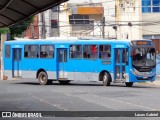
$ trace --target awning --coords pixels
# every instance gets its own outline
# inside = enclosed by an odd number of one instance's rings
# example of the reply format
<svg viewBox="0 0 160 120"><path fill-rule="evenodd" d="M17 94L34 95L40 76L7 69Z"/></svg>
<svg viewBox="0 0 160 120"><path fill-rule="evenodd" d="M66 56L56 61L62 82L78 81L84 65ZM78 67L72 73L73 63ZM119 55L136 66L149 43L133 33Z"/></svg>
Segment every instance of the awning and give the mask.
<svg viewBox="0 0 160 120"><path fill-rule="evenodd" d="M60 3L68 1L69 0L0 0L0 27L6 27L15 23L18 23L16 22L22 21L29 17L34 15L51 8L60 4Z"/></svg>

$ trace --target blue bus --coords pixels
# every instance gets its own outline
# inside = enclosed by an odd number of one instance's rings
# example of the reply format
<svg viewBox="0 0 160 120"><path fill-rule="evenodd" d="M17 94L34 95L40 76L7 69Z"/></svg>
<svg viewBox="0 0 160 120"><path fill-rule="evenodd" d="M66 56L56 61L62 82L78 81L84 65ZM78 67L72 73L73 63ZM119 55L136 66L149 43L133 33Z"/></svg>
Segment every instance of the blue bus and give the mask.
<svg viewBox="0 0 160 120"><path fill-rule="evenodd" d="M4 43L3 58L4 69L3 73L8 79L13 78L31 78L38 79L39 83L42 85L50 84L54 81L59 81L60 84L67 84L71 81L102 81L104 86L109 86L111 82L115 83L119 82L121 83L125 83L126 86L131 87L134 82L144 82L148 81L153 82L156 78L156 54L154 45L151 40L112 40L90 39L84 39L80 38L70 39L61 39L57 40L53 39L37 40L23 40L7 41Z"/></svg>

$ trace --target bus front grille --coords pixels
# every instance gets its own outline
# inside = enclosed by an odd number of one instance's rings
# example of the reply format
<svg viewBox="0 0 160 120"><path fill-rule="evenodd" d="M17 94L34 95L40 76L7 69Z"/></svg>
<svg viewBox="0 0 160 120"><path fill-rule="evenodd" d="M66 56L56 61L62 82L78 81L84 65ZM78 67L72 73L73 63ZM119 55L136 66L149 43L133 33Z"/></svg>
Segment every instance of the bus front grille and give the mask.
<svg viewBox="0 0 160 120"><path fill-rule="evenodd" d="M154 76L150 76L152 77L135 77L139 80L149 80L153 79Z"/></svg>

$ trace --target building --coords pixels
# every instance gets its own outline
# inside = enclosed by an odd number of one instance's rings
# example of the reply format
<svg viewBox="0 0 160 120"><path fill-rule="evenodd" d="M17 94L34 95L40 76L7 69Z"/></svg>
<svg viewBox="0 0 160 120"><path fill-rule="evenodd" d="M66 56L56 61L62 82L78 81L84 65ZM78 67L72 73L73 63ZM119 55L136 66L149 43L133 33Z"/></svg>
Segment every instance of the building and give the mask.
<svg viewBox="0 0 160 120"><path fill-rule="evenodd" d="M33 22L27 29L24 33L23 33L25 38L34 39L38 39L39 37L39 32L38 19L38 15L35 15L34 18Z"/></svg>
<svg viewBox="0 0 160 120"><path fill-rule="evenodd" d="M143 34L142 32L143 38L156 39L160 39L160 19L159 21L160 15L160 0L142 0L142 21L143 21L145 25L143 25Z"/></svg>
<svg viewBox="0 0 160 120"><path fill-rule="evenodd" d="M159 30L160 32L159 22L158 18L160 17L160 0L112 0L114 1L106 0L90 0L88 3L84 0L79 1L71 0L70 1L63 3L60 5L49 10L39 14L39 38L47 37L60 36L91 36L107 38L130 39L140 39L144 38L155 39L159 39L160 35Z"/></svg>
<svg viewBox="0 0 160 120"><path fill-rule="evenodd" d="M143 28L143 30L142 34L143 38L148 39L152 39L155 44L157 53L160 54L160 19L159 21L160 15L160 0L142 0L142 21L144 22L143 25L144 23L142 30Z"/></svg>
<svg viewBox="0 0 160 120"><path fill-rule="evenodd" d="M141 9L141 2L138 0L116 0L116 21L117 37L119 39L141 39L142 37L142 28L141 24L142 18L142 13L140 7Z"/></svg>
<svg viewBox="0 0 160 120"><path fill-rule="evenodd" d="M113 27L115 24L115 1L111 2L110 0L109 2L102 0L94 0L94 2L88 3L84 2L83 0L78 2L79 3L75 3L75 1L70 0L69 2L63 3L59 6L53 8L43 13L39 14L39 29L40 35L39 33L39 38L43 38L45 33L46 38L47 37L60 36L90 36L108 38L114 38L116 37L116 33L114 28ZM110 22L104 22L106 21L105 19Z"/></svg>

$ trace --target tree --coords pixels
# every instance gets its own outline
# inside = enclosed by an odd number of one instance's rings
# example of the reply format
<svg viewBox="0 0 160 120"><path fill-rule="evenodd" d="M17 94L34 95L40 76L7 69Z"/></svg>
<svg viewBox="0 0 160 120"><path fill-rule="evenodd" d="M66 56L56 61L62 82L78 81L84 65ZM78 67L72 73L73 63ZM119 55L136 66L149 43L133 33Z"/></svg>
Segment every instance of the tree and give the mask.
<svg viewBox="0 0 160 120"><path fill-rule="evenodd" d="M9 28L5 28L7 27L3 28L0 28L0 34L6 34L10 32Z"/></svg>
<svg viewBox="0 0 160 120"><path fill-rule="evenodd" d="M34 17L30 17L28 18L24 21L17 23L9 27L11 36L11 39L14 39L14 37L22 37L22 33L26 30L33 21Z"/></svg>
<svg viewBox="0 0 160 120"><path fill-rule="evenodd" d="M10 33L11 39L14 39L14 37L18 37L22 36L22 34L29 26L33 21L34 17L30 17L28 18L24 21L20 22L8 27L9 28L5 27L7 28L0 28L0 34L5 34Z"/></svg>
<svg viewBox="0 0 160 120"><path fill-rule="evenodd" d="M5 28L7 27L3 28L0 28L0 40L1 40L1 34L6 34L10 32L9 28ZM0 42L1 42L1 41L0 41Z"/></svg>

